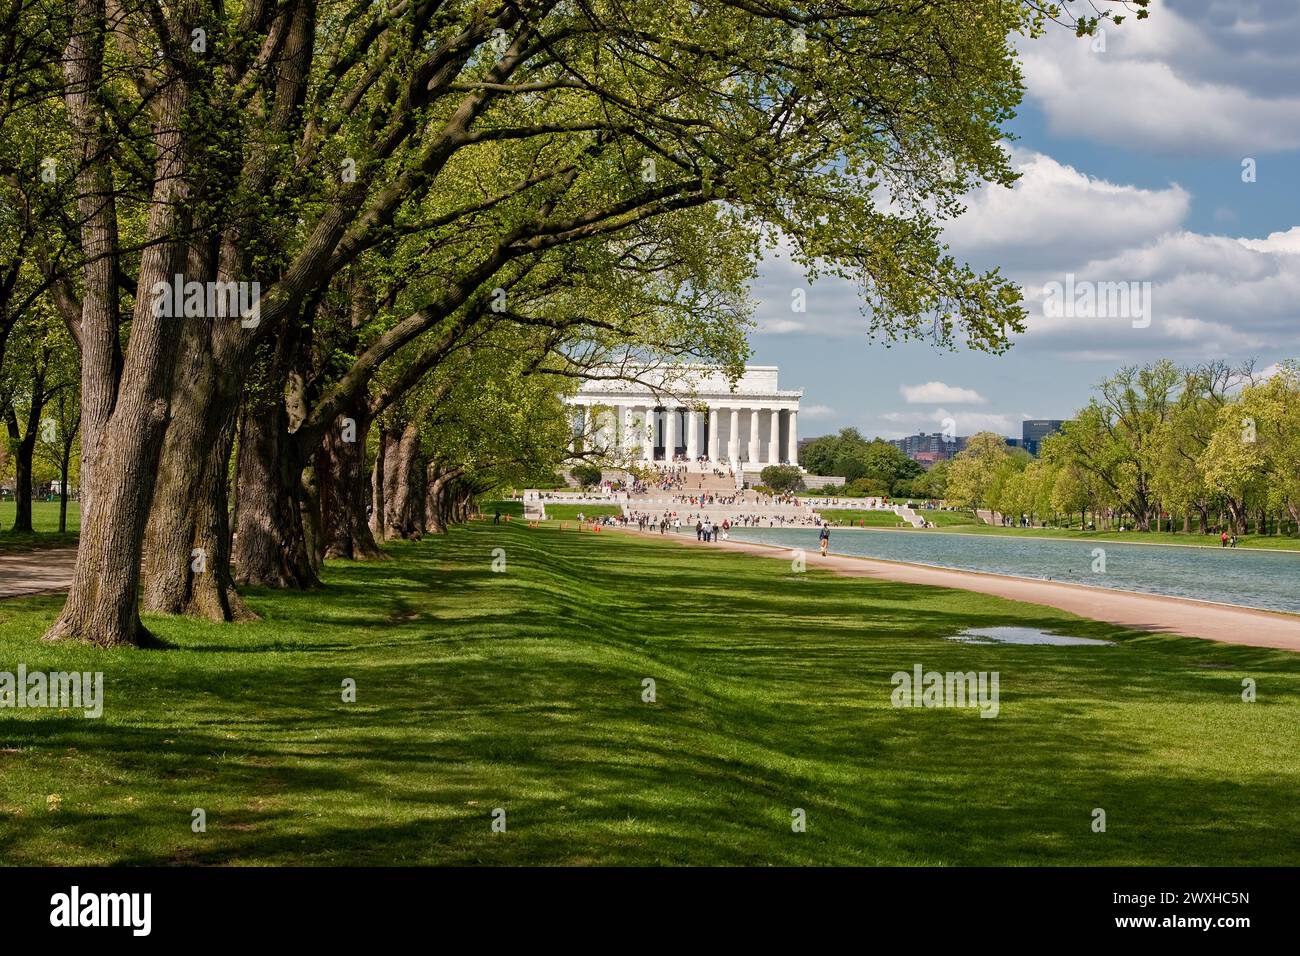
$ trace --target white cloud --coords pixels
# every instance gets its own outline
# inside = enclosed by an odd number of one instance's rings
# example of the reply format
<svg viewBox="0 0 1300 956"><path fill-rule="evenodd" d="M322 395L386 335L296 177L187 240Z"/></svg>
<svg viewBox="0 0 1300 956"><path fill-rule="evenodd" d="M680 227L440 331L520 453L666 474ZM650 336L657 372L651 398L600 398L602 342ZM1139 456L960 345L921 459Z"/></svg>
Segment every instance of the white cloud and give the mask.
<svg viewBox="0 0 1300 956"><path fill-rule="evenodd" d="M800 416L815 419L830 418L835 416L835 410L829 406L814 404L812 405L801 405L799 409Z"/></svg>
<svg viewBox="0 0 1300 956"><path fill-rule="evenodd" d="M1184 153L1190 150L1243 156L1300 147L1300 98L1285 77L1295 75L1297 20L1293 3L1289 13L1254 5L1233 15L1220 8L1176 9L1163 0L1155 0L1149 19L1106 28L1104 51L1099 51L1094 38L1077 38L1067 30L1049 29L1044 36L1023 41L1020 48L1027 94L1042 107L1054 132L1125 147ZM1227 16L1248 17L1257 27L1265 17L1272 21L1268 30L1243 30L1241 21L1225 24Z"/></svg>
<svg viewBox="0 0 1300 956"><path fill-rule="evenodd" d="M944 237L956 253L983 266L1010 265L1026 268L1094 255L1097 250L1147 242L1178 228L1189 212L1190 195L1177 185L1155 190L1117 184L1083 173L1044 154L1017 149L1011 151L1012 165L1021 176L1011 189L993 185L981 187L966 199L966 212L947 226Z"/></svg>
<svg viewBox="0 0 1300 956"><path fill-rule="evenodd" d="M900 385L899 392L908 404L935 404L942 403L967 404L983 404L986 400L975 390L953 386L937 381L932 381L917 385Z"/></svg>
<svg viewBox="0 0 1300 956"><path fill-rule="evenodd" d="M788 319L778 319L760 316L757 320L757 331L761 334L796 334L811 331L806 323Z"/></svg>
<svg viewBox="0 0 1300 956"><path fill-rule="evenodd" d="M1020 344L1057 350L1083 349L1104 355L1161 355L1185 359L1300 349L1300 325L1296 321L1296 303L1300 301L1300 228L1258 239L1213 236L1184 231L1170 234L1139 248L1120 248L1049 276L1047 281L1060 281L1068 270L1082 282L1150 282L1150 325L1140 328L1122 316L1058 319L1043 315L1043 281L1026 283L1026 305L1030 314L1029 331Z"/></svg>

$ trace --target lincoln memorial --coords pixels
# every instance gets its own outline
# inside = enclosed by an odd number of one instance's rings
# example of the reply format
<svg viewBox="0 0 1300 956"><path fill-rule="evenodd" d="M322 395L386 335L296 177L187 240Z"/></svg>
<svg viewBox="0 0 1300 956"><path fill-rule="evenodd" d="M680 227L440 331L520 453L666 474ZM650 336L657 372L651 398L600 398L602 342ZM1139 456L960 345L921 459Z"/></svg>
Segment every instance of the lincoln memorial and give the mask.
<svg viewBox="0 0 1300 956"><path fill-rule="evenodd" d="M635 376L639 381L591 378L565 400L578 409L574 426L592 448L629 461L755 467L797 461L797 418L802 390L780 390L777 366L747 366L733 388L720 368L708 366L671 366Z"/></svg>

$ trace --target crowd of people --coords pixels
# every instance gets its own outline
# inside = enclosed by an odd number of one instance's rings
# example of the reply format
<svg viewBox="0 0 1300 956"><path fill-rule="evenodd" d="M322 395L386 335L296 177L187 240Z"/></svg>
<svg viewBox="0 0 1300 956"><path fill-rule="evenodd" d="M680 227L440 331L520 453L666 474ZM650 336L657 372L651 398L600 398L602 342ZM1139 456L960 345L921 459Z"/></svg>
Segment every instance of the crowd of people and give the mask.
<svg viewBox="0 0 1300 956"><path fill-rule="evenodd" d="M632 494L643 494L652 490L669 491L683 491L692 485L697 488L702 488L704 484L705 472L701 470L690 470L685 463L654 467L646 477L634 479L629 487ZM734 481L735 475L733 470L716 467L709 473L715 478L729 478Z"/></svg>
<svg viewBox="0 0 1300 956"><path fill-rule="evenodd" d="M597 520L601 523L622 526L635 525L639 530L680 531L683 526L697 525L701 531L705 523L718 531L728 531L734 527L816 527L825 523L818 515L802 515L798 516L745 514L726 518L717 523L705 512L686 512L666 510L662 512L631 511L626 515L610 516Z"/></svg>

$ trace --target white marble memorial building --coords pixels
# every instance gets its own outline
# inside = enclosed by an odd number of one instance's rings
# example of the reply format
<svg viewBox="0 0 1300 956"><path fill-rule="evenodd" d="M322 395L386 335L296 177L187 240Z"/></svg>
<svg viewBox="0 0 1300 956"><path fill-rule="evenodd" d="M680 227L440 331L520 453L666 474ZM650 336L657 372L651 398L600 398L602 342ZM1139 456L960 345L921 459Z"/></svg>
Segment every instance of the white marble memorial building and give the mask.
<svg viewBox="0 0 1300 956"><path fill-rule="evenodd" d="M701 468L716 465L759 467L774 464L797 462L797 419L802 390L780 390L777 366L747 366L733 389L720 369L708 366L670 366L639 378L652 382L655 387L619 380L588 380L565 401L581 410L575 417L576 433L590 435L594 446L630 461L700 463Z"/></svg>

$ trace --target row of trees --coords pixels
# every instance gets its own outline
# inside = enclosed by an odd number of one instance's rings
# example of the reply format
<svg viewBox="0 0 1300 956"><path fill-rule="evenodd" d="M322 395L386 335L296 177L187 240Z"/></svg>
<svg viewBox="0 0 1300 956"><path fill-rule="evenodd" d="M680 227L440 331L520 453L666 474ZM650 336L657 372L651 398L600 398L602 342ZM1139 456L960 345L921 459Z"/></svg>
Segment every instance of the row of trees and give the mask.
<svg viewBox="0 0 1300 956"><path fill-rule="evenodd" d="M946 497L949 502L1052 523L1174 531L1282 533L1300 528L1300 364L1284 361L1268 375L1257 374L1252 365L1237 367L1219 361L1186 368L1162 360L1146 366L1125 368L1098 385L1098 394L1061 431L1042 442L1038 459L1008 448L999 435L977 434L951 464Z"/></svg>
<svg viewBox="0 0 1300 956"><path fill-rule="evenodd" d="M81 535L73 587L46 636L112 645L149 643L138 609L227 620L248 616L237 586L317 587L322 559L378 557L383 536L411 536L462 517L479 491L553 469L569 435L557 392L615 361L629 370L672 360L708 361L738 371L746 354L747 284L763 244L781 239L802 265L859 282L874 333L1001 351L1024 320L1017 289L996 273L978 274L951 258L935 237L973 185L1013 181L999 131L1021 94L1014 45L1057 13L1053 5L999 0L815 4L674 0L654 4L433 0L0 0L0 344L53 329L77 361ZM50 388L26 387L5 392L15 415Z"/></svg>

